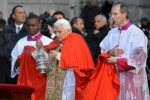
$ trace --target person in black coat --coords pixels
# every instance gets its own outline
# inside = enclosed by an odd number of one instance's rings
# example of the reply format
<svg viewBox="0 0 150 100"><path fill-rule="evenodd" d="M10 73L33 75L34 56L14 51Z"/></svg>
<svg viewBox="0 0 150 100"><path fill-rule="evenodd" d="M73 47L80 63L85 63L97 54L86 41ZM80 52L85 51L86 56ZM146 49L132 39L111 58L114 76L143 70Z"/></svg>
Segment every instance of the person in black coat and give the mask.
<svg viewBox="0 0 150 100"><path fill-rule="evenodd" d="M84 33L84 23L82 19L83 18L78 17L74 17L74 19L73 17L70 23L72 27L72 32L77 33L83 36L84 38L85 33L84 35L85 31Z"/></svg>
<svg viewBox="0 0 150 100"><path fill-rule="evenodd" d="M109 18L109 14L111 11L113 3L113 0L106 0L104 4L103 6L102 4L102 11L104 15L105 15L108 20Z"/></svg>
<svg viewBox="0 0 150 100"><path fill-rule="evenodd" d="M94 21L94 17L98 14L102 14L102 10L101 9L97 4L96 0L88 0L87 5L84 6L81 11L81 17L83 20L85 24L85 28L87 32L95 27L93 27Z"/></svg>
<svg viewBox="0 0 150 100"><path fill-rule="evenodd" d="M13 79L10 78L11 64L11 52L14 47L19 39L20 39L27 35L28 31L27 33L27 28L25 23L26 19L26 14L24 9L23 6L19 5L15 6L12 10L12 13L10 17L12 19L8 21L10 21L6 27L4 27L4 29L0 37L0 64L1 62L0 69L0 83L14 83L14 85L17 81L17 77Z"/></svg>
<svg viewBox="0 0 150 100"><path fill-rule="evenodd" d="M6 21L4 19L0 19L0 31L1 33L6 25Z"/></svg>
<svg viewBox="0 0 150 100"><path fill-rule="evenodd" d="M148 32L147 36L148 40L148 53L147 64L147 68L146 66L147 70L147 73L148 79L149 91L150 89L150 23L147 24Z"/></svg>
<svg viewBox="0 0 150 100"><path fill-rule="evenodd" d="M94 26L95 28L89 32L88 33L86 39L86 40L88 44L94 61L95 62L98 56L101 52L99 51L101 51L99 45L100 43L105 37L108 33L109 29L110 30L108 26L107 28L107 19L104 15L100 14L101 15L96 15L95 17L95 21Z"/></svg>

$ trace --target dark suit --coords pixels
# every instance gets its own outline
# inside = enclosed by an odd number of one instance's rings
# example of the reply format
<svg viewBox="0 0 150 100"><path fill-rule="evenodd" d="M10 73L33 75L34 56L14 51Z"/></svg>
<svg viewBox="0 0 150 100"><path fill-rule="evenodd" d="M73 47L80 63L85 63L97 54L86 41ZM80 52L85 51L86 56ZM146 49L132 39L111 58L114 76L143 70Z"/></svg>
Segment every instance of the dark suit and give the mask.
<svg viewBox="0 0 150 100"><path fill-rule="evenodd" d="M148 49L148 53L147 64L147 68L148 66L147 70L148 68L147 73L149 76L150 74L150 49ZM149 89L150 91L150 80L148 80Z"/></svg>
<svg viewBox="0 0 150 100"><path fill-rule="evenodd" d="M88 33L87 38L86 36L86 40L90 49L94 62L95 61L100 53L100 49L99 45L100 43L105 37L108 33L109 30L111 30L107 27L105 26L101 28L99 28L99 34L98 32L95 36L94 34L94 30L92 30L89 32Z"/></svg>
<svg viewBox="0 0 150 100"><path fill-rule="evenodd" d="M26 25L23 26L19 33L16 33L15 25L16 24L12 23L10 24L4 28L4 29L1 35L0 36L0 64L1 62L0 69L0 83L16 83L16 79L11 81L10 78L11 62L11 52L14 47L19 39L20 39L27 35L28 32L27 31Z"/></svg>

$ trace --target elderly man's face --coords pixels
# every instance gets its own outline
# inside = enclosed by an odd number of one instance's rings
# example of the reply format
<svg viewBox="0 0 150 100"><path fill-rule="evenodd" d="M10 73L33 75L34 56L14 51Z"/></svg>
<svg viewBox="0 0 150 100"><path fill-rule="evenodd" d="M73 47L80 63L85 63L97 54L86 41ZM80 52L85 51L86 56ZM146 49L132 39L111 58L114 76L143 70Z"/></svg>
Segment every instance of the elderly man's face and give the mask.
<svg viewBox="0 0 150 100"><path fill-rule="evenodd" d="M59 41L63 41L64 38L67 37L68 34L72 32L70 30L65 28L61 25L57 25L54 29L54 30Z"/></svg>
<svg viewBox="0 0 150 100"><path fill-rule="evenodd" d="M96 28L97 30L102 27L106 25L107 24L103 19L101 16L97 15L95 18L95 24L94 22L95 26L95 30Z"/></svg>

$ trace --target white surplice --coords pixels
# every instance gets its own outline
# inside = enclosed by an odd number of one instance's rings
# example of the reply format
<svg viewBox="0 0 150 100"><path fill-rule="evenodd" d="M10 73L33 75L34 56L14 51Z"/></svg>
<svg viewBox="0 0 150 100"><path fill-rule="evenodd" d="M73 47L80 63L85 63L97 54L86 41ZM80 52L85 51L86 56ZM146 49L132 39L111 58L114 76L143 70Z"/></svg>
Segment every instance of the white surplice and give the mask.
<svg viewBox="0 0 150 100"><path fill-rule="evenodd" d="M75 100L75 76L72 68L71 68L67 69L67 70L64 81L63 86L62 96L62 100ZM58 53L57 57L56 55L56 59L60 61L61 55L61 53Z"/></svg>
<svg viewBox="0 0 150 100"><path fill-rule="evenodd" d="M15 70L14 67L14 65L16 61L17 60L19 55L22 53L25 46L32 46L36 48L36 41L29 41L28 42L27 37L28 36L24 37L18 41L14 48L13 49L11 53L12 60L11 67L11 77L14 78L19 72L19 68ZM53 41L53 40L43 35L42 36L40 39L43 43L43 45L47 45Z"/></svg>
<svg viewBox="0 0 150 100"><path fill-rule="evenodd" d="M127 64L131 66L134 66L135 68L136 69L122 72L118 72L119 77L120 81L120 93L118 99L119 100L150 100L149 93L148 85L147 81L147 77L145 67L146 67L147 51L147 39L143 32L136 26L132 24L132 25L129 26L127 30L122 30L120 31L118 27L115 28L110 31L109 32L108 34L100 44L101 49L103 53L108 51L115 47L117 45L124 50L124 54L121 55L121 58L126 58L127 60ZM117 63L116 65L116 70L117 68ZM108 94L109 96L109 93Z"/></svg>
<svg viewBox="0 0 150 100"><path fill-rule="evenodd" d="M75 100L75 78L74 73L72 68L68 69L67 68L67 72L64 80L63 90L62 95L62 100Z"/></svg>

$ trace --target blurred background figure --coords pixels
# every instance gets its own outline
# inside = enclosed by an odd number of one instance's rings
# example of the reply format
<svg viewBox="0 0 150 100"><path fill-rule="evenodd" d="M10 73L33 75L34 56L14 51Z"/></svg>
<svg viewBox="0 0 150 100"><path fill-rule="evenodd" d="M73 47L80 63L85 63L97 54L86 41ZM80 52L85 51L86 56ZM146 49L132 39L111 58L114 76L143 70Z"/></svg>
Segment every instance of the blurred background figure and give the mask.
<svg viewBox="0 0 150 100"><path fill-rule="evenodd" d="M94 25L94 29L88 32L86 39L87 42L89 46L90 50L92 54L93 59L95 62L98 56L101 52L99 51L101 51L99 47L100 42L103 40L108 33L109 29L110 30L108 26L107 25L107 19L104 15L100 14L98 15L96 15L94 21L95 19Z"/></svg>
<svg viewBox="0 0 150 100"><path fill-rule="evenodd" d="M47 11L52 17L53 15L53 14L57 11L50 9L52 10Z"/></svg>
<svg viewBox="0 0 150 100"><path fill-rule="evenodd" d="M53 33L52 28L55 21L57 21L57 18L53 16L52 16L46 11L44 13L40 14L39 18L40 17L40 20L41 20L41 28L40 31L44 35L48 37L51 37L51 34ZM50 27L51 28L51 31L50 32L48 27ZM49 33L51 33L50 35ZM52 31L52 32L51 31Z"/></svg>
<svg viewBox="0 0 150 100"><path fill-rule="evenodd" d="M3 30L3 29L6 25L6 21L4 19L0 19L0 35L1 33Z"/></svg>
<svg viewBox="0 0 150 100"><path fill-rule="evenodd" d="M97 5L97 1L95 0L88 0L87 4L82 8L81 13L81 17L84 21L85 25L85 30L86 28L87 32L91 29L95 28L94 27L93 24L94 26L94 18L97 14L101 14L102 12L101 8Z"/></svg>
<svg viewBox="0 0 150 100"><path fill-rule="evenodd" d="M57 19L61 19L65 18L65 14L64 13L60 11L55 11L57 12L54 12L53 16L57 18Z"/></svg>
<svg viewBox="0 0 150 100"><path fill-rule="evenodd" d="M0 19L3 19L3 13L4 12L0 11Z"/></svg>
<svg viewBox="0 0 150 100"><path fill-rule="evenodd" d="M147 73L148 79L149 91L150 89L150 22L147 24L148 32L147 36L148 40L148 52L147 65Z"/></svg>
<svg viewBox="0 0 150 100"><path fill-rule="evenodd" d="M35 15L35 13L34 12L30 12L28 15L28 16Z"/></svg>
<svg viewBox="0 0 150 100"><path fill-rule="evenodd" d="M141 24L140 27L147 37L148 33L148 28L147 24L150 22L148 18L144 17L142 19L141 17L140 24Z"/></svg>
<svg viewBox="0 0 150 100"><path fill-rule="evenodd" d="M71 21L72 31L75 33L77 33L84 36L84 23L82 19L83 18L78 17L74 17Z"/></svg>
<svg viewBox="0 0 150 100"><path fill-rule="evenodd" d="M105 15L108 20L109 18L109 14L111 10L113 4L113 0L105 0L105 2L103 6L102 7L102 11L104 15Z"/></svg>

